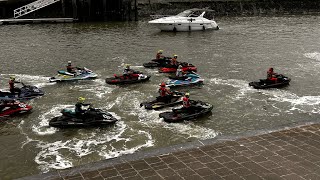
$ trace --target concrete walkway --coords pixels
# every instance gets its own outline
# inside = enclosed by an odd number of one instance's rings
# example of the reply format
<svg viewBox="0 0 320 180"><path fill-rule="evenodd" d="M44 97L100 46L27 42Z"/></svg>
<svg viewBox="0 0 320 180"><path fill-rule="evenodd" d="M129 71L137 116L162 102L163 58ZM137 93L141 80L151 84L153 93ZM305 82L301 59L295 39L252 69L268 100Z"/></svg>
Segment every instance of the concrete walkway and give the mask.
<svg viewBox="0 0 320 180"><path fill-rule="evenodd" d="M320 124L310 124L301 126L279 130L268 133L267 131L253 135L215 140L209 140L177 146L149 153L144 152L117 158L70 169L31 177L21 178L24 179L61 179L76 180L91 179L98 180L102 179L115 180L138 180L142 179L149 180L251 180L320 180Z"/></svg>

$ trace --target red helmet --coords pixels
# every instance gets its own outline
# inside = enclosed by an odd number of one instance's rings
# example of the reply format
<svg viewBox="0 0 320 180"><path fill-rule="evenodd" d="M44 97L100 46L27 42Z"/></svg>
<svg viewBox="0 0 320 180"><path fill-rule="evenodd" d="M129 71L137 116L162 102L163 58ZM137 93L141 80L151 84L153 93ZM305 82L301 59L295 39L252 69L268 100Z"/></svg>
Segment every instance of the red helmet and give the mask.
<svg viewBox="0 0 320 180"><path fill-rule="evenodd" d="M166 85L163 81L161 84L161 87L165 87Z"/></svg>

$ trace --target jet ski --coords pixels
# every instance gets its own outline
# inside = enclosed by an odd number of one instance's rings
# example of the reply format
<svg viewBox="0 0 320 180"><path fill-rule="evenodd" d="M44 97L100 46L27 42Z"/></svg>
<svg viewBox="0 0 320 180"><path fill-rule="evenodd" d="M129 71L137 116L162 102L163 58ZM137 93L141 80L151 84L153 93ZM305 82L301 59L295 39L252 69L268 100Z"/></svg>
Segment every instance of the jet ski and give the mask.
<svg viewBox="0 0 320 180"><path fill-rule="evenodd" d="M182 66L182 71L187 72L193 72L191 71L196 72L197 70L197 69L194 65L184 62L179 64ZM159 68L159 72L162 73L175 73L177 70L178 66L175 66L169 65L165 67Z"/></svg>
<svg viewBox="0 0 320 180"><path fill-rule="evenodd" d="M204 79L201 78L198 74L194 73L189 73L183 76L186 78L182 79L170 79L166 82L166 86L169 87L174 87L189 86L193 85L202 84L204 80Z"/></svg>
<svg viewBox="0 0 320 180"><path fill-rule="evenodd" d="M102 109L89 108L84 114L80 115L80 116L75 113L74 109L64 109L61 111L62 115L63 116L55 117L49 121L49 125L53 127L65 128L72 127L85 127L100 126L104 126L113 124L118 120L115 118L109 113L101 110Z"/></svg>
<svg viewBox="0 0 320 180"><path fill-rule="evenodd" d="M17 93L13 94L10 92L4 91L0 91L0 100L27 100L32 99L41 96L45 95L44 94L44 92L40 89L35 86L26 85L22 83L23 86L20 89L20 94Z"/></svg>
<svg viewBox="0 0 320 180"><path fill-rule="evenodd" d="M172 95L167 97L169 98L165 100L161 97L157 97L156 100L149 102L144 102L140 104L140 107L144 106L146 108L144 109L152 110L150 109L156 110L167 107L176 106L174 105L182 104L182 99L183 93L178 92L174 91Z"/></svg>
<svg viewBox="0 0 320 180"><path fill-rule="evenodd" d="M115 85L119 84L131 84L135 83L144 82L149 80L151 76L150 75L146 75L141 72L135 71L128 77L126 77L122 75L119 76L115 74L114 77L108 78L106 78L106 83L109 84Z"/></svg>
<svg viewBox="0 0 320 180"><path fill-rule="evenodd" d="M256 89L260 89L275 88L280 88L289 85L289 83L291 80L291 79L281 74L280 74L276 76L277 80L276 82L268 80L269 79L260 79L260 81L254 82L250 82L249 85Z"/></svg>
<svg viewBox="0 0 320 180"><path fill-rule="evenodd" d="M171 60L171 57L165 57L161 59L154 59L150 61L152 62L144 63L143 65L144 67L149 68L160 67L164 67L170 64Z"/></svg>
<svg viewBox="0 0 320 180"><path fill-rule="evenodd" d="M202 116L206 114L210 113L213 108L214 107L210 104L205 102L199 101L191 101L191 105L190 110L187 110L183 108L178 109L174 109L170 112L164 112L159 114L159 117L164 119L165 122L180 122L186 120L195 120L195 118Z"/></svg>
<svg viewBox="0 0 320 180"><path fill-rule="evenodd" d="M97 74L93 73L94 72L90 70L84 67L85 68L78 68L78 70L74 73L70 73L66 71L62 70L59 70L57 75L54 77L52 77L48 80L51 82L64 82L75 81L82 80L95 79L97 76Z"/></svg>
<svg viewBox="0 0 320 180"><path fill-rule="evenodd" d="M32 106L25 104L25 103L14 100L2 100L0 106L0 117L5 117L14 115L19 114L30 112L32 110Z"/></svg>

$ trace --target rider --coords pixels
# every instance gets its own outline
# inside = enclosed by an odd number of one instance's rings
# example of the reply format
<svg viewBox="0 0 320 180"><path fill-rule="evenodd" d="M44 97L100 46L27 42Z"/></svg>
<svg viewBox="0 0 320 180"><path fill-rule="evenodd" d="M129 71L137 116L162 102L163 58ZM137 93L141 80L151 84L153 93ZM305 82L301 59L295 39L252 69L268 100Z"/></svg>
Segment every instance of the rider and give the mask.
<svg viewBox="0 0 320 180"><path fill-rule="evenodd" d="M157 100L165 102L169 102L172 95L172 93L169 88L166 88L166 84L163 82L162 82L158 91L160 95L158 98L160 98Z"/></svg>
<svg viewBox="0 0 320 180"><path fill-rule="evenodd" d="M191 107L190 98L189 100L190 93L186 92L188 93L185 93L185 96L183 98L183 109L187 110Z"/></svg>
<svg viewBox="0 0 320 180"><path fill-rule="evenodd" d="M21 92L22 91L18 88L15 88L14 84L17 83L21 83L17 81L15 81L15 77L14 76L10 76L9 85L10 92L13 94L15 94L15 92L18 92L19 96Z"/></svg>
<svg viewBox="0 0 320 180"><path fill-rule="evenodd" d="M71 61L68 61L68 65L66 66L67 68L67 72L71 73L75 73L75 70L76 68L72 66Z"/></svg>
<svg viewBox="0 0 320 180"><path fill-rule="evenodd" d="M85 106L92 105L90 104L84 104L85 99L84 97L80 97L79 96L78 101L75 105L75 111L76 115L80 116L84 114L86 111L87 110L83 110L82 107Z"/></svg>
<svg viewBox="0 0 320 180"><path fill-rule="evenodd" d="M156 55L156 58L157 60L165 58L164 57L163 55L162 57L163 50L159 50Z"/></svg>
<svg viewBox="0 0 320 180"><path fill-rule="evenodd" d="M125 69L123 71L123 76L128 79L130 78L133 72L130 68L130 64L126 64L125 67Z"/></svg>
<svg viewBox="0 0 320 180"><path fill-rule="evenodd" d="M273 68L269 68L269 70L267 72L267 80L269 80L275 82L277 81L276 75L277 75L273 70Z"/></svg>
<svg viewBox="0 0 320 180"><path fill-rule="evenodd" d="M173 66L177 67L178 66L177 57L179 56L176 55L175 54L171 60L171 66Z"/></svg>
<svg viewBox="0 0 320 180"><path fill-rule="evenodd" d="M176 77L183 77L184 73L182 69L182 67L183 66L179 65L177 70L176 73Z"/></svg>

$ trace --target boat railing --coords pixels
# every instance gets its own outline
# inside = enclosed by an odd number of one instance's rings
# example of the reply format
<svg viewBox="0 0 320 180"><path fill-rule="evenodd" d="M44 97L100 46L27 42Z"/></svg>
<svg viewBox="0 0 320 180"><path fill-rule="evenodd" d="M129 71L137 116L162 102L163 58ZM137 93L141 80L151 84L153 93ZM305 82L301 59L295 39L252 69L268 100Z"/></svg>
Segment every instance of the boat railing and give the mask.
<svg viewBox="0 0 320 180"><path fill-rule="evenodd" d="M172 15L151 15L149 16L153 19L156 19L165 17L174 16Z"/></svg>

